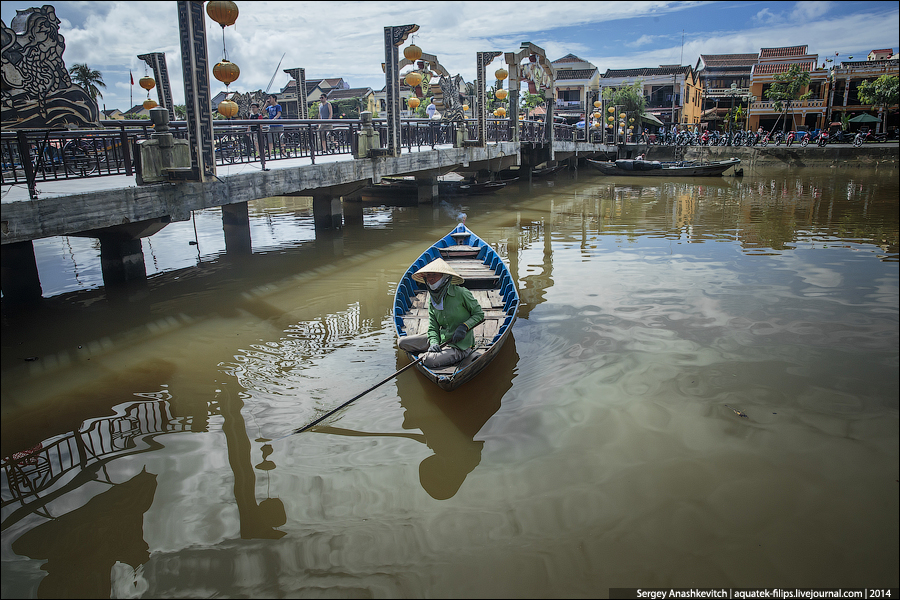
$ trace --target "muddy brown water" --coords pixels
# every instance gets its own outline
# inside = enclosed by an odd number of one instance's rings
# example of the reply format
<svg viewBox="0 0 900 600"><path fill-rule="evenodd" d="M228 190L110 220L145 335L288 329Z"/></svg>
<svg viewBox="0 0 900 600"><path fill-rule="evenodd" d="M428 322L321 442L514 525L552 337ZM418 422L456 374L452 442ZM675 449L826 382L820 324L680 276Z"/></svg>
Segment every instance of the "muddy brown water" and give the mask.
<svg viewBox="0 0 900 600"><path fill-rule="evenodd" d="M144 241L148 285L121 297L104 293L97 249L88 239L56 238L35 243L46 300L30 310L3 307L2 362L2 597L257 597L605 597L613 587L898 587L898 172L822 169L679 181L604 178L587 171L559 173L553 180L514 184L492 196L448 199L432 206L348 205L344 232L315 234L308 200L275 197L251 204L253 256L226 257L218 210L205 211ZM395 284L408 266L433 240L449 231L464 212L467 225L508 259L523 301L512 338L487 370L455 392L443 392L411 369L371 392L312 431L281 438L403 367L389 317Z"/></svg>

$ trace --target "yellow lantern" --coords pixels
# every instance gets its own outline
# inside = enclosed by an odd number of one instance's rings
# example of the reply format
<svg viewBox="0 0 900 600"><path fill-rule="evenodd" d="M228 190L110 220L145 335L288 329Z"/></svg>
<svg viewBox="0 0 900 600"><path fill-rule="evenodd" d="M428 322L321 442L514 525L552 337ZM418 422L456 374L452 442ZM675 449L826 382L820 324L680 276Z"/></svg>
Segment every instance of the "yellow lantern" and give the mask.
<svg viewBox="0 0 900 600"><path fill-rule="evenodd" d="M503 107L499 107L497 110L498 116L503 117L507 116L506 115L506 109Z"/></svg>
<svg viewBox="0 0 900 600"><path fill-rule="evenodd" d="M614 113L614 107L611 106L607 108L609 113Z"/></svg>
<svg viewBox="0 0 900 600"><path fill-rule="evenodd" d="M422 49L414 44L412 44L404 49L403 53L405 58L413 62L419 60L422 55Z"/></svg>
<svg viewBox="0 0 900 600"><path fill-rule="evenodd" d="M610 116L607 119L607 120L610 124L614 123L615 120L614 117Z"/></svg>
<svg viewBox="0 0 900 600"><path fill-rule="evenodd" d="M239 13L237 5L231 1L225 1L215 0L207 3L206 9L208 16L223 27L229 26L235 23Z"/></svg>
<svg viewBox="0 0 900 600"><path fill-rule="evenodd" d="M227 86L232 82L238 79L240 74L240 68L235 64L226 60L222 60L213 67L213 74L216 79L222 82Z"/></svg>
<svg viewBox="0 0 900 600"><path fill-rule="evenodd" d="M629 123L633 123L634 122L634 118L632 117L633 118L629 118Z"/></svg>
<svg viewBox="0 0 900 600"><path fill-rule="evenodd" d="M228 100L224 100L219 103L217 108L219 113L227 118L231 118L237 114L239 109L238 105L234 101Z"/></svg>
<svg viewBox="0 0 900 600"><path fill-rule="evenodd" d="M596 100L595 102L594 100L593 106L596 108L600 108L602 103L598 100Z"/></svg>
<svg viewBox="0 0 900 600"><path fill-rule="evenodd" d="M626 114L623 112L619 114L620 119L624 119L626 118Z"/></svg>
<svg viewBox="0 0 900 600"><path fill-rule="evenodd" d="M154 108L158 106L157 102L156 102L151 99L148 99L143 102L143 108L148 110Z"/></svg>
<svg viewBox="0 0 900 600"><path fill-rule="evenodd" d="M501 68L495 71L495 73L496 79L501 81L504 80L508 77L508 71L501 67Z"/></svg>
<svg viewBox="0 0 900 600"><path fill-rule="evenodd" d="M408 73L405 77L405 83L411 87L416 87L422 82L423 78L422 74L415 71Z"/></svg>
<svg viewBox="0 0 900 600"><path fill-rule="evenodd" d="M420 101L419 98L415 97L410 97L407 102L409 107L414 110L420 105Z"/></svg>
<svg viewBox="0 0 900 600"><path fill-rule="evenodd" d="M495 92L496 99L502 100L506 99L508 95L508 91L504 89L500 89Z"/></svg>
<svg viewBox="0 0 900 600"><path fill-rule="evenodd" d="M463 107L463 111L466 112L469 110L469 106L468 104L464 104Z"/></svg>
<svg viewBox="0 0 900 600"><path fill-rule="evenodd" d="M594 119L598 119L597 120L601 118L601 113L597 112L594 112L592 116Z"/></svg>
<svg viewBox="0 0 900 600"><path fill-rule="evenodd" d="M139 83L140 87L148 91L154 88L156 84L155 80L152 77L146 76L140 78Z"/></svg>
<svg viewBox="0 0 900 600"><path fill-rule="evenodd" d="M595 121L592 126L594 128L599 128L600 126L600 122Z"/></svg>

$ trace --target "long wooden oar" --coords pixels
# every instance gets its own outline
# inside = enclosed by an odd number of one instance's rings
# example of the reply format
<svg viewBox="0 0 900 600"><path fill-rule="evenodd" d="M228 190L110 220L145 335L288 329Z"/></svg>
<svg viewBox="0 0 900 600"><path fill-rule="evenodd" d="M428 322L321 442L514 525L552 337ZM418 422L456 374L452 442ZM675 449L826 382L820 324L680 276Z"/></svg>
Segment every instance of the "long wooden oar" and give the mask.
<svg viewBox="0 0 900 600"><path fill-rule="evenodd" d="M368 393L394 378L406 370L422 361L425 357L425 351L421 356L415 360L366 390L358 394L337 407L306 425L272 441L278 441L307 430L318 424ZM440 346L442 348L448 343L446 342Z"/></svg>

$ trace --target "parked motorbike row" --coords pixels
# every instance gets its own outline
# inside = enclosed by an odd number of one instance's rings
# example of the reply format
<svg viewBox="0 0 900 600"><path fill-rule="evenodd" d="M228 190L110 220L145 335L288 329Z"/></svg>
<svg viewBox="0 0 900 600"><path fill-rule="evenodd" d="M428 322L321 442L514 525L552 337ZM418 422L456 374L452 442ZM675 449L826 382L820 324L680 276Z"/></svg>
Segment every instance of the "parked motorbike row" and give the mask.
<svg viewBox="0 0 900 600"><path fill-rule="evenodd" d="M814 133L803 132L802 136L792 131L786 134L780 131L766 132L741 131L724 133L706 130L702 133L683 131L675 133L666 132L649 139L645 136L643 142L657 145L680 146L774 146L799 144L803 147L813 144L823 147L829 144L853 144L856 148L867 142L884 142L890 139L887 133L876 134L869 132L862 132L851 134L840 131L833 135L822 129Z"/></svg>

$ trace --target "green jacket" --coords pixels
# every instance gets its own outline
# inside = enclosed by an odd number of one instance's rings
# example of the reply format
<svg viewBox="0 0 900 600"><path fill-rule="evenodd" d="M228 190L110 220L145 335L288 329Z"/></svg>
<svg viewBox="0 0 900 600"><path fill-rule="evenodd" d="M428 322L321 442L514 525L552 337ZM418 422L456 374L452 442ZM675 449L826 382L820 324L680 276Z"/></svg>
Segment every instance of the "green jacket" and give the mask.
<svg viewBox="0 0 900 600"><path fill-rule="evenodd" d="M428 303L429 309L429 320L428 339L430 344L441 344L450 340L460 323L465 323L469 331L461 341L452 345L461 350L469 349L475 345L474 336L472 329L484 320L484 314L478 302L467 288L451 284L444 297L443 304L443 310L436 310L429 297Z"/></svg>

